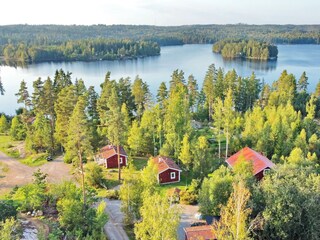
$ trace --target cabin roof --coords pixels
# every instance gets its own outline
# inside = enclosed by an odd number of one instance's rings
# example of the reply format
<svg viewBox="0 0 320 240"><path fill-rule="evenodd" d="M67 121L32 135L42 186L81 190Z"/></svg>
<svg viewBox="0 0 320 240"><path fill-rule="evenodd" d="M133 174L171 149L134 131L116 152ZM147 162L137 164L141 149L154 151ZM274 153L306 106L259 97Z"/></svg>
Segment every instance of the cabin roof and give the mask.
<svg viewBox="0 0 320 240"><path fill-rule="evenodd" d="M208 240L216 239L216 238L213 232L213 227L210 225L204 225L200 226L197 226L184 228L185 233L186 237L187 240L197 240L201 239Z"/></svg>
<svg viewBox="0 0 320 240"><path fill-rule="evenodd" d="M227 159L226 162L232 167L237 163L239 159L243 158L247 161L252 161L253 167L253 171L254 175L255 175L267 168L272 168L276 165L275 164L271 162L268 158L261 154L248 147L245 147Z"/></svg>
<svg viewBox="0 0 320 240"><path fill-rule="evenodd" d="M158 173L160 173L169 169L178 170L176 171L181 171L180 167L174 162L174 160L168 157L160 156L156 156L158 157L153 158L154 163L157 165L158 169Z"/></svg>
<svg viewBox="0 0 320 240"><path fill-rule="evenodd" d="M107 159L116 154L118 154L117 150L117 146L113 145L107 145L103 147L100 150L100 156L103 158ZM119 147L120 151L120 154L124 156L127 156L127 154L122 146Z"/></svg>

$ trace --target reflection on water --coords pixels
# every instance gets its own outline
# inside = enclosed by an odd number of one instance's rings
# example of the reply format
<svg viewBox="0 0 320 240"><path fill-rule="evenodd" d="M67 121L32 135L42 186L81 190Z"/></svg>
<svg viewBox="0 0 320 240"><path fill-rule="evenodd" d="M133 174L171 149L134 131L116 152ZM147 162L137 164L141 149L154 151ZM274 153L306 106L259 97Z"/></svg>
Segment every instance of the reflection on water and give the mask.
<svg viewBox="0 0 320 240"><path fill-rule="evenodd" d="M266 71L266 72L270 71L274 71L277 67L277 60L270 60L266 61L254 60L237 58L235 59L225 59L223 58L224 67L225 66L228 68L236 68L240 66L242 68L247 68L252 70L253 71Z"/></svg>
<svg viewBox="0 0 320 240"><path fill-rule="evenodd" d="M314 91L315 86L319 79L320 75L320 45L278 45L279 52L277 61L257 61L236 59L231 61L223 59L221 55L212 53L212 45L208 44L189 45L162 47L160 56L151 57L128 60L84 62L56 62L33 64L27 66L15 64L13 67L9 66L1 66L1 78L6 91L4 96L0 96L0 112L4 112L12 115L18 107L16 95L19 88L20 82L23 78L28 86L30 93L32 89L32 82L39 77L45 79L49 76L53 78L55 71L61 68L65 71L72 72L72 77L73 81L77 78L82 78L87 86L95 86L95 91L100 92L100 84L104 81L104 77L107 71L111 71L111 79L118 79L122 77L129 77L133 79L138 75L147 82L154 97L161 82L169 82L173 71L179 69L184 71L186 80L190 74L193 74L197 81L201 90L204 77L209 65L215 64L216 68L222 67L225 72L235 69L238 75L244 77L249 77L254 70L256 77L264 80L265 82L270 84L279 78L283 69L294 74L297 80L305 70L309 79L308 91Z"/></svg>

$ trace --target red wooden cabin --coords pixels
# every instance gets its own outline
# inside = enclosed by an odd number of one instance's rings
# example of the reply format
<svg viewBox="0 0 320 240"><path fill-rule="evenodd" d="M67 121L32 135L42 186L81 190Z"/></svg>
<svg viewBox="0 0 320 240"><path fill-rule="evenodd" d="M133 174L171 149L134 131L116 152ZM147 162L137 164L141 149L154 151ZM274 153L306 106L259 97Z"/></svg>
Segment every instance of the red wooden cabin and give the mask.
<svg viewBox="0 0 320 240"><path fill-rule="evenodd" d="M156 165L157 165L158 169L158 182L161 184L167 184L171 183L180 182L180 174L182 171L176 163L170 158L162 156L158 156L153 159L153 160Z"/></svg>
<svg viewBox="0 0 320 240"><path fill-rule="evenodd" d="M274 168L275 164L271 162L268 158L261 154L255 151L248 147L245 147L233 155L229 157L226 161L229 165L231 167L232 167L240 160L238 159L243 159L247 161L251 161L253 165L253 173L255 177L259 180L263 178L265 171L267 171L272 168Z"/></svg>
<svg viewBox="0 0 320 240"><path fill-rule="evenodd" d="M118 168L118 157L117 146L112 145L108 145L100 149L100 151L97 157L96 158L99 165L105 165L106 168ZM123 147L121 146L119 147L120 151L120 167L127 166L127 160L128 156Z"/></svg>

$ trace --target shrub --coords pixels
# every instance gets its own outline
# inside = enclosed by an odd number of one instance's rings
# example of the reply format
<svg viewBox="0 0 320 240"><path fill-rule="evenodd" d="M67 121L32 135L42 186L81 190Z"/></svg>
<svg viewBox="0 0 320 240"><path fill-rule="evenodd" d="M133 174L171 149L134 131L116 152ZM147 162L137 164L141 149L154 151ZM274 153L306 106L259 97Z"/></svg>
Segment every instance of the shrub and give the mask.
<svg viewBox="0 0 320 240"><path fill-rule="evenodd" d="M180 202L181 204L185 204L190 205L195 204L197 203L197 199L198 199L197 195L190 191L186 190L185 191L181 191L180 194Z"/></svg>
<svg viewBox="0 0 320 240"><path fill-rule="evenodd" d="M15 205L14 207L14 202L10 200L9 201L5 200L1 201L0 202L0 210L1 208L0 215L0 222L3 221L8 218L12 217L16 217L17 212L16 207Z"/></svg>
<svg viewBox="0 0 320 240"><path fill-rule="evenodd" d="M105 194L106 198L117 200L119 199L119 191L117 190L110 189L112 190L107 190L106 195Z"/></svg>

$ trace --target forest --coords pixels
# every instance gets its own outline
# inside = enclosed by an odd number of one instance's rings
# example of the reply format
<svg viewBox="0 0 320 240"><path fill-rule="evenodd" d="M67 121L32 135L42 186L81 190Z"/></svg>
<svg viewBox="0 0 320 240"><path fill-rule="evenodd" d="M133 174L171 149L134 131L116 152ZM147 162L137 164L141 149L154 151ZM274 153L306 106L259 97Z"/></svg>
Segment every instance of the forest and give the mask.
<svg viewBox="0 0 320 240"><path fill-rule="evenodd" d="M221 215L221 219L214 229L215 235L220 239L264 239L319 239L320 233L319 225L320 167L320 141L319 136L320 82L312 93L307 92L308 78L304 71L298 78L285 70L271 86L262 82L253 73L249 76L239 76L235 70L226 72L212 64L208 67L202 87L198 85L193 75L186 76L182 70L174 70L168 85L162 81L156 96L152 96L148 85L138 75L132 82L130 78L111 79L111 73L107 72L98 95L93 86L87 87L80 78L72 82L71 73L57 70L53 79L36 79L33 83L33 91L30 95L26 82L22 81L16 95L21 107L13 118L2 114L0 120L0 132L25 142L27 151L31 153L59 154L63 150L65 162L79 168L83 163L87 166L86 177L91 184L82 185L82 194L94 194L93 187L99 188L103 177L99 168L93 161L94 153L107 143L124 146L131 156L155 156L159 154L173 158L186 174L186 185L180 193L180 202L187 204L199 204L201 214ZM176 239L179 220L179 209L159 189L154 166L151 161L139 172L132 163L127 168L119 191L125 223L137 239ZM62 185L54 188L44 187L43 176L38 172L34 184L14 189L8 197L6 207L13 210L1 219L8 219L18 211L24 211L47 202L58 210L58 231L53 236L67 236L71 238L100 235L98 229L107 219L97 211L90 213L90 198L81 197L81 190L72 185ZM231 170L224 161L229 156L247 145L269 158L277 167L266 175L263 181L257 181L252 175L252 165L244 161ZM96 220L96 225L87 224L85 214ZM38 193L36 198L26 194L28 187ZM76 193L71 195L62 193L69 188ZM72 206L73 212L65 211ZM86 228L78 229L82 223ZM78 222L72 223L73 217Z"/></svg>
<svg viewBox="0 0 320 240"><path fill-rule="evenodd" d="M78 61L107 60L113 60L133 58L160 55L160 48L157 43L153 42L125 40L109 40L99 38L101 39L68 41L58 45L44 45L40 46L36 45L28 45L21 43L17 45L8 44L3 47L3 56L5 61L9 62L34 63L38 62L59 61Z"/></svg>
<svg viewBox="0 0 320 240"><path fill-rule="evenodd" d="M216 42L213 46L213 52L221 54L224 58L238 58L258 60L269 60L273 59L273 60L277 58L278 52L277 46L262 42L251 40L223 40Z"/></svg>

